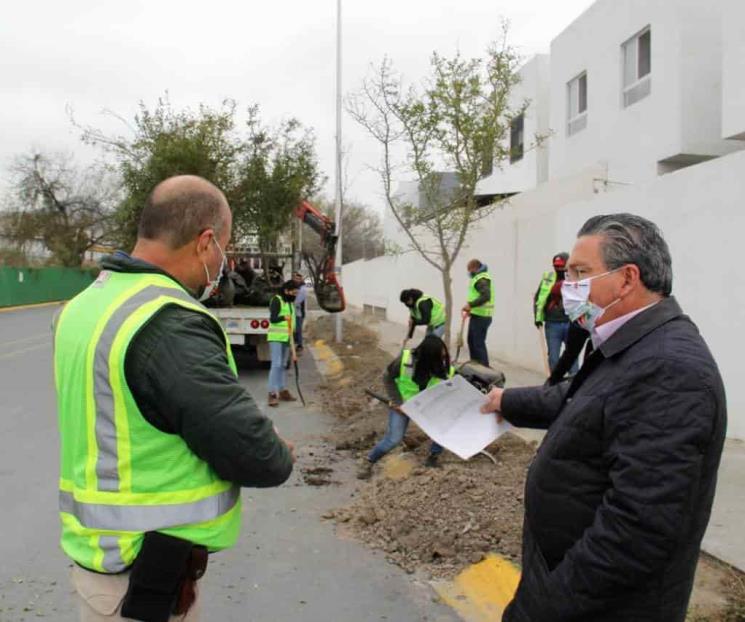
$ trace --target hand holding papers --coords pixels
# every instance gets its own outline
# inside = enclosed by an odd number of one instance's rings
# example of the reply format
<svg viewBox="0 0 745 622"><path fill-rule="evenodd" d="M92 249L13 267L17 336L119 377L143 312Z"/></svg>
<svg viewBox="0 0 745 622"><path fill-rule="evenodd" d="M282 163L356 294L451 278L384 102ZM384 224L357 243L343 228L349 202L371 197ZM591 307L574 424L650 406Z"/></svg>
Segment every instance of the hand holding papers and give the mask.
<svg viewBox="0 0 745 622"><path fill-rule="evenodd" d="M511 427L507 422L498 423L495 417L482 415L480 411L485 399L484 395L460 376L456 375L451 380L444 380L435 386L423 391L402 405L402 410L432 439L465 460L478 453L495 440Z"/></svg>

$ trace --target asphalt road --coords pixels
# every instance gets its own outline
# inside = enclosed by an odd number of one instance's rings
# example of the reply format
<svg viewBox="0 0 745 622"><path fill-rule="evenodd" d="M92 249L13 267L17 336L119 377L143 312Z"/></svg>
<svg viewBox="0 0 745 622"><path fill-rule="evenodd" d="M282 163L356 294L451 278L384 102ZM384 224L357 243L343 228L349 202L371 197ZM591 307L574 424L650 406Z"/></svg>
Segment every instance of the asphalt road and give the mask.
<svg viewBox="0 0 745 622"><path fill-rule="evenodd" d="M242 622L328 621L332 622L413 621L448 622L459 619L451 610L433 601L430 586L386 562L384 558L355 542L336 536L333 525L321 518L328 509L346 504L354 493L349 460L337 458L322 440L329 426L313 396L318 377L309 355L301 360L301 377L309 408L286 404L270 413L284 436L297 442L299 461L291 480L281 488L266 490L244 490L244 529L237 547L213 556L203 583L203 620ZM52 307L0 313L0 538L0 622L48 619L65 622L77 620L68 579L70 563L58 547L57 482L58 441L51 357L50 321L57 308ZM240 380L264 408L266 370L245 368ZM312 486L304 482L303 471L318 466L331 467L330 486Z"/></svg>

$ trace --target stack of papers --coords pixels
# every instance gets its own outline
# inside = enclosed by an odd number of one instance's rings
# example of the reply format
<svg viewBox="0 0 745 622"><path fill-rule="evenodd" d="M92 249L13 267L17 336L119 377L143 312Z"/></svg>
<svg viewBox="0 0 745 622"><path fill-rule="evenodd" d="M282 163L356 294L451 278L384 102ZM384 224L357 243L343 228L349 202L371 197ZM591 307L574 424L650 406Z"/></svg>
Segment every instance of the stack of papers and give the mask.
<svg viewBox="0 0 745 622"><path fill-rule="evenodd" d="M495 414L481 414L480 407L486 402L486 396L460 376L456 375L452 379L444 381L420 393L402 405L402 410L433 440L465 460L480 452L505 432L512 427L505 421L497 423Z"/></svg>

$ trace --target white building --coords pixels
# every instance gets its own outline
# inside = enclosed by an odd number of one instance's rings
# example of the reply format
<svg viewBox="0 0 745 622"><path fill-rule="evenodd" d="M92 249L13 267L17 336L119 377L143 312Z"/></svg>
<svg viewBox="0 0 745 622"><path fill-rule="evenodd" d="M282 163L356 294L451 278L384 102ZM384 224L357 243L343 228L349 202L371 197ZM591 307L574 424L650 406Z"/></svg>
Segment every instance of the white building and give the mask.
<svg viewBox="0 0 745 622"><path fill-rule="evenodd" d="M524 116L524 140L526 147L538 136L550 135L543 148L527 149L524 158L506 163L478 186L481 194L495 194L525 191L551 180L572 176L599 165L605 172L595 181L608 189L638 183L745 148L745 143L730 138L745 138L745 3L741 0L598 0L551 42L551 57L536 56L520 69L521 83L514 91L510 103L514 106L526 99L531 102Z"/></svg>
<svg viewBox="0 0 745 622"><path fill-rule="evenodd" d="M723 69L722 100L722 137L727 138L745 140L745 2L741 0L726 0L722 18Z"/></svg>
<svg viewBox="0 0 745 622"><path fill-rule="evenodd" d="M496 358L542 372L543 362L532 314L533 294L555 251L570 250L580 225L592 215L631 211L658 223L665 235L673 257L674 295L699 328L720 367L727 392L729 413L728 436L745 440L745 386L742 382L742 349L736 337L745 333L745 315L736 311L745 307L739 234L745 227L745 6L743 0L599 0L552 42L550 59L538 57L521 68L522 82L514 94L514 105L526 98L531 101L523 120L523 146L546 126L552 131L545 154L525 147L522 158L507 164L479 184L483 195L514 194L508 202L474 226L452 271L455 306L466 297L465 262L475 256L497 269L500 277L495 316L486 343ZM389 320L406 324L406 310L398 301L398 291L413 284L437 296L444 295L440 273L414 252L352 263L344 267L346 296L351 305L383 307Z"/></svg>
<svg viewBox="0 0 745 622"><path fill-rule="evenodd" d="M548 55L536 55L519 69L520 83L511 91L509 99L509 107L514 110L519 110L525 102L529 104L521 116L513 121L512 130L503 147L510 152L509 162L502 163L493 174L481 180L477 188L478 195L510 195L531 189L548 180L548 155L547 140L550 134L550 63Z"/></svg>

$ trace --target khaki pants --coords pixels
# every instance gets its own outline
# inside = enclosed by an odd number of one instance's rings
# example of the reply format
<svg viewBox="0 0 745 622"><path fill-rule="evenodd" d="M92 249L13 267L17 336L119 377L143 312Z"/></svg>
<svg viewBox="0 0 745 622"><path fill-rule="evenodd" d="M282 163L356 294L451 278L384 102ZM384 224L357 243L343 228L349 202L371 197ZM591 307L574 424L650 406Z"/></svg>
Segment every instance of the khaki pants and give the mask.
<svg viewBox="0 0 745 622"><path fill-rule="evenodd" d="M130 619L121 617L119 612L121 604L128 587L129 579L129 572L113 575L108 575L91 572L75 565L71 573L71 580L74 587L81 614L80 622L101 622L124 621ZM195 585L196 599L192 606L186 614L171 617L171 622L198 622L200 601L199 596L199 585Z"/></svg>

